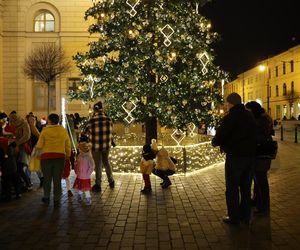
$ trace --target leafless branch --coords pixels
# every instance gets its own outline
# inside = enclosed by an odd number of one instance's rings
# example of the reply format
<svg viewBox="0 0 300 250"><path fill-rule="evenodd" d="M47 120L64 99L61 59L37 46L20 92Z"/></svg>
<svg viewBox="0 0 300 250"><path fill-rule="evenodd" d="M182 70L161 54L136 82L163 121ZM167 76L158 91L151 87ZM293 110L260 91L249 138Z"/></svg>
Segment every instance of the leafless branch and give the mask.
<svg viewBox="0 0 300 250"><path fill-rule="evenodd" d="M70 64L66 60L64 52L61 48L53 43L43 43L42 45L34 49L30 55L25 59L24 70L25 75L29 78L44 82L48 84L56 79L57 77L66 72L70 69Z"/></svg>

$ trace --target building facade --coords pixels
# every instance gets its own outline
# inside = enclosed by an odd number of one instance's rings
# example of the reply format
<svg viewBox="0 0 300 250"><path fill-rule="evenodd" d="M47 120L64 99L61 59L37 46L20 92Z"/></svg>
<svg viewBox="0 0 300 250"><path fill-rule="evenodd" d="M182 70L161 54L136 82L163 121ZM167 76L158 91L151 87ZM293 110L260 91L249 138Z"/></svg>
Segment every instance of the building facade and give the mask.
<svg viewBox="0 0 300 250"><path fill-rule="evenodd" d="M92 0L48 0L44 1L38 0L0 0L0 109L8 113L14 109L23 116L31 111L40 116L46 115L47 109L47 88L46 84L27 79L23 72L24 61L34 48L44 42L54 43L62 47L72 66L71 70L52 83L50 95L51 103L50 107L52 112L61 113L61 97L65 96L66 90L76 88L80 80L79 72L71 58L78 52L88 50L87 44L93 39L87 31L89 25L93 20L84 21L84 12L93 4ZM81 113L88 112L88 107L79 101L75 101L66 105L67 112L75 112L82 111Z"/></svg>
<svg viewBox="0 0 300 250"><path fill-rule="evenodd" d="M251 101L256 101L260 103L273 119L278 119L278 120L295 118L297 119L300 114L300 44L282 53L259 62L256 67L254 67L238 75L237 79L226 84L224 92L226 97L230 93L235 92L239 93L244 103Z"/></svg>

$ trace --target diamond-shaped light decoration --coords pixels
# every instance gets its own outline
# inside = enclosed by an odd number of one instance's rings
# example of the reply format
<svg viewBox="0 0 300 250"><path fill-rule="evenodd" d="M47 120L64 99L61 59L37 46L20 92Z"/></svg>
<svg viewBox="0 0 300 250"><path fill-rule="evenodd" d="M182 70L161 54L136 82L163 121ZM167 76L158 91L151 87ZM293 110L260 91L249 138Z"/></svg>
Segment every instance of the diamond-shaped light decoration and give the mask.
<svg viewBox="0 0 300 250"><path fill-rule="evenodd" d="M165 82L169 80L167 79L169 79L167 75L162 75L160 79L162 81L160 82Z"/></svg>
<svg viewBox="0 0 300 250"><path fill-rule="evenodd" d="M196 125L193 123L189 123L187 126L187 127L189 130L189 135L192 137L196 136L195 135L195 133Z"/></svg>
<svg viewBox="0 0 300 250"><path fill-rule="evenodd" d="M139 4L140 0L127 0L126 3L128 5L131 7L131 10L127 12L129 13L131 17L133 17L137 14L137 10L136 12L135 7Z"/></svg>
<svg viewBox="0 0 300 250"><path fill-rule="evenodd" d="M160 28L160 32L164 35L165 38L164 43L167 47L170 46L171 42L169 38L170 38L175 31L174 30L168 23L167 25L165 25L161 30Z"/></svg>
<svg viewBox="0 0 300 250"><path fill-rule="evenodd" d="M202 73L205 75L208 71L206 67L209 62L209 57L207 53L205 52L201 54L200 53L199 59L203 67L202 69Z"/></svg>
<svg viewBox="0 0 300 250"><path fill-rule="evenodd" d="M180 129L176 129L171 135L172 138L175 142L176 140L177 146L180 146L181 141L186 137L185 133L181 130Z"/></svg>
<svg viewBox="0 0 300 250"><path fill-rule="evenodd" d="M122 107L127 114L127 115L124 119L126 122L130 124L130 123L134 121L134 117L132 116L132 112L136 109L136 105L133 101L129 100L131 101L125 102L122 104Z"/></svg>

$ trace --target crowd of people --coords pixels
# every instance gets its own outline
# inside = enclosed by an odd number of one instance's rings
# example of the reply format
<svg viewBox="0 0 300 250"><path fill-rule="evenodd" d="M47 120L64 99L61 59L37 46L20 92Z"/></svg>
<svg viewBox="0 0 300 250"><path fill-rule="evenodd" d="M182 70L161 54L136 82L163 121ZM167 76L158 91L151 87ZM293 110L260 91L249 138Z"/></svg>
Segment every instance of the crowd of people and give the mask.
<svg viewBox="0 0 300 250"><path fill-rule="evenodd" d="M49 204L52 181L54 189L54 204L58 206L61 194L61 179L65 179L69 197L74 195L71 190L72 187L69 178L71 168L74 168L76 155L75 153L77 146L77 137L76 132L82 119L78 113L66 116L69 130L60 125L62 119L56 114L50 114L47 119L43 118L39 120L31 111L24 119L13 110L9 115L3 112L0 113L0 174L1 178L0 193L0 197L1 201L9 201L13 198L20 198L24 192L31 191L33 186L31 180L30 162L34 158L38 158L39 165L38 169L34 169L40 181L40 188L44 188L44 196L42 201Z"/></svg>
<svg viewBox="0 0 300 250"><path fill-rule="evenodd" d="M38 123L36 117L30 112L24 120L14 111L8 116L4 113L0 113L0 160L2 187L2 199L11 201L13 192L16 198L20 198L22 193L32 189L29 167L31 158L35 157L40 160L40 169L37 173L44 191L42 202L48 205L51 199L51 188L53 183L53 197L54 207L59 207L62 193L61 180L65 179L69 197L73 197L72 187L77 191L77 197L79 202L85 201L86 205L91 205L92 201L90 191L97 193L101 192L102 168L104 166L107 177L109 188L115 188L115 182L111 165L109 159L110 150L113 144L112 130L113 126L110 118L103 111L102 102L97 102L93 108L94 113L88 121L84 130L81 134L73 133L78 127L81 120L80 115L67 116L68 130L60 125L60 117L56 114L50 114L47 119L47 123ZM270 156L270 152L261 152L268 150L264 145L272 141L273 129L272 120L259 103L252 101L246 104L242 104L241 97L236 93L232 93L226 99L229 111L223 118L212 141L212 146L220 146L221 151L226 153L225 172L227 214L223 219L224 223L235 224L245 223L249 224L251 220L251 205L256 207L255 213L266 215L270 210L270 199L267 173L271 165L271 160L275 156ZM152 191L150 179L150 173L154 174L164 180L161 184L162 188L167 188L172 184L168 176L175 174L175 166L176 160L172 159L164 147L158 150L156 141L152 139L152 143L143 146L140 168L145 185L141 192L143 194L148 194ZM71 167L75 170L76 180L72 186L69 178ZM95 169L95 184L91 186L91 174ZM254 183L253 193L251 192L252 183Z"/></svg>

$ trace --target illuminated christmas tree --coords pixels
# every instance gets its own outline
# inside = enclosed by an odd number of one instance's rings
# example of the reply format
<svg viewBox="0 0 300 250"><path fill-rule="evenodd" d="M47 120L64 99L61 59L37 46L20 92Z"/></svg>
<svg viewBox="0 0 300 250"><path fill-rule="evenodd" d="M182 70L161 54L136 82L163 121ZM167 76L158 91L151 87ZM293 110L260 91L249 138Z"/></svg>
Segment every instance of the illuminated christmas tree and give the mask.
<svg viewBox="0 0 300 250"><path fill-rule="evenodd" d="M183 131L187 129L190 124L204 124L208 126L215 124L219 117L218 106L222 102L221 89L221 82L227 75L218 67L213 64L214 57L211 45L218 38L217 34L211 31L211 23L199 14L200 7L208 0L101 0L85 12L85 19L94 18L95 22L89 28L90 33L96 35L97 39L89 44L89 51L85 53L79 53L74 57L83 77L79 91L73 91L69 93L71 99L77 99L87 102L93 101L102 96L105 100L106 113L115 121L146 123L146 141L149 142L151 138L157 138L157 120L161 126L179 129Z"/></svg>

